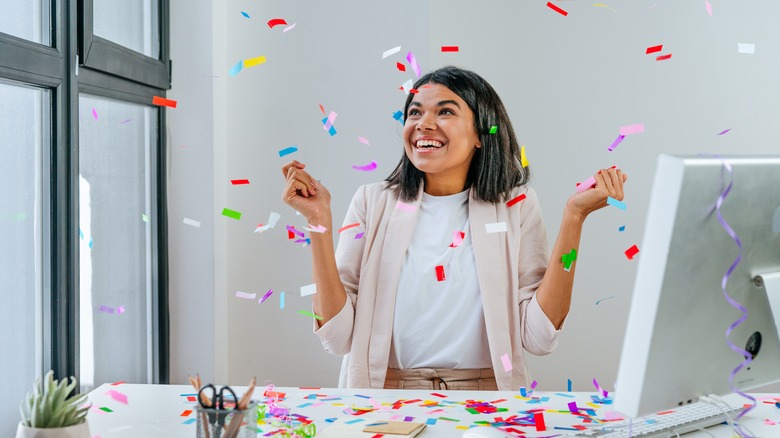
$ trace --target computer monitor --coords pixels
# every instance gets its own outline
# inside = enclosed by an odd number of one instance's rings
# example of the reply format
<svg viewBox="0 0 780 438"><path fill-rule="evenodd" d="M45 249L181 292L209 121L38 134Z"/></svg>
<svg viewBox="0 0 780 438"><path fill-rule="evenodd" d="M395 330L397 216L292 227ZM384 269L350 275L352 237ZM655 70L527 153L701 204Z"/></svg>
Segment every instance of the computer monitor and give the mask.
<svg viewBox="0 0 780 438"><path fill-rule="evenodd" d="M658 160L642 245L637 256L638 268L615 389L614 409L629 417L638 417L699 401L701 396L730 394L729 375L745 359L726 344L725 331L742 315L724 299L721 287L722 278L739 254L738 246L719 221L715 211L716 202L733 176L733 186L720 207L721 214L740 239L744 249L741 261L730 276L726 288L731 296L748 310L748 319L733 331L729 339L738 346L754 353L753 361L735 376L734 385L741 391L780 381L780 342L777 335L780 318L780 156L746 157L713 157L660 155ZM724 163L730 165L733 175L725 168Z"/></svg>

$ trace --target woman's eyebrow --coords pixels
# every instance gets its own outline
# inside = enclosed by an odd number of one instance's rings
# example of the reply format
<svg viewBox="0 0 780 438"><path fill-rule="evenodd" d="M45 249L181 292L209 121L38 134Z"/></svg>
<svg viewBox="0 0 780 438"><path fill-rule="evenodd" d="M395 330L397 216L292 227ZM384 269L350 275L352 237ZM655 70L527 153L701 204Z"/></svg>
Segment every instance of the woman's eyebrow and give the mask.
<svg viewBox="0 0 780 438"><path fill-rule="evenodd" d="M460 109L460 106L458 102L454 100L444 100L437 103L437 107L445 106L449 104L453 104L455 106ZM409 105L410 107L413 106L419 107L423 105L420 102L416 101L411 101Z"/></svg>

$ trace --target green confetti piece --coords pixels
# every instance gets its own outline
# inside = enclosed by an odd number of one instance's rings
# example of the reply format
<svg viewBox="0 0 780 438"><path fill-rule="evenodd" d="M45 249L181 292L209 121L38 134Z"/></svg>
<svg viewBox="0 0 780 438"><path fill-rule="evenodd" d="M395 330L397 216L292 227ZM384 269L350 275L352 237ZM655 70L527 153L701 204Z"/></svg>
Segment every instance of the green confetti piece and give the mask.
<svg viewBox="0 0 780 438"><path fill-rule="evenodd" d="M496 134L497 132L497 127L496 125L492 125L490 129L489 134Z"/></svg>
<svg viewBox="0 0 780 438"><path fill-rule="evenodd" d="M564 270L568 272L570 270L573 263L577 258L577 253L576 249L572 249L568 254L564 254L561 258L564 265Z"/></svg>
<svg viewBox="0 0 780 438"><path fill-rule="evenodd" d="M475 409L473 408L468 408L465 410L471 413L471 414L475 414L476 415L480 413Z"/></svg>
<svg viewBox="0 0 780 438"><path fill-rule="evenodd" d="M446 417L438 417L439 421L440 420L455 422L460 422L460 420L459 419L455 419Z"/></svg>
<svg viewBox="0 0 780 438"><path fill-rule="evenodd" d="M321 320L324 318L307 311L303 310L299 310L298 313L302 315L312 317L316 319Z"/></svg>
<svg viewBox="0 0 780 438"><path fill-rule="evenodd" d="M100 407L99 409L105 412L111 413L113 412L110 408L106 407Z"/></svg>
<svg viewBox="0 0 780 438"><path fill-rule="evenodd" d="M145 214L142 214L142 219L144 222L148 222L149 221L149 217Z"/></svg>
<svg viewBox="0 0 780 438"><path fill-rule="evenodd" d="M232 218L236 220L240 220L242 213L237 211L232 210L227 208L223 208L222 215L225 216Z"/></svg>

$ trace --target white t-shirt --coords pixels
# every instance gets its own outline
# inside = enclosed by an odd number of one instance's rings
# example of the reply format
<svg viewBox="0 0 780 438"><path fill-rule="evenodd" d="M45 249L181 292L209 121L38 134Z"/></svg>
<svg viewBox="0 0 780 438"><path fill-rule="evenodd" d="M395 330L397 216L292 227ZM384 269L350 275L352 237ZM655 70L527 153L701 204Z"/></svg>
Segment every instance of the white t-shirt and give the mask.
<svg viewBox="0 0 780 438"><path fill-rule="evenodd" d="M469 190L457 194L446 196L433 196L423 193L417 221L400 276L396 300L389 367L400 369L422 368L475 369L492 367L488 343L483 309L468 221ZM455 231L466 233L462 243L456 247L451 247ZM443 266L444 280L438 281L436 266Z"/></svg>

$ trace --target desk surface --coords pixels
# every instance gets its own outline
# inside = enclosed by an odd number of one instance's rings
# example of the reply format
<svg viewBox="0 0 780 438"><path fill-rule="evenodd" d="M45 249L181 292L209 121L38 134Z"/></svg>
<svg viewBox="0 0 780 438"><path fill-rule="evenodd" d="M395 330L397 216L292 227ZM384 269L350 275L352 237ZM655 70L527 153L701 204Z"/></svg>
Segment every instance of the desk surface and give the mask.
<svg viewBox="0 0 780 438"><path fill-rule="evenodd" d="M525 397L516 392L488 391L449 391L383 390L322 388L285 388L273 389L285 395L278 404L289 409L291 415L313 421L317 428L317 436L347 436L340 433L336 435L327 432L328 428L349 428L358 430L376 420L414 421L429 424L420 437L425 438L444 437L459 438L466 429L512 418L528 417L529 411L542 413L544 420L544 430L539 430L534 426L511 426L529 437L575 436L587 417L599 420L611 419L618 415L612 410L611 399L602 399L596 393L536 392ZM93 405L88 415L91 435L102 438L147 437L182 437L191 438L195 436L195 391L190 386L168 385L105 384L89 393L89 400ZM758 405L742 422L760 437L780 436L780 410L775 405L780 395L756 394ZM260 420L258 424L258 437L271 433L281 428ZM728 426L716 426L707 430L717 437L732 437ZM263 388L257 388L252 398L262 403L267 402ZM580 415L573 414L569 409L570 402L576 402ZM244 393L247 387L234 387L238 396ZM710 436L700 432L685 436ZM368 433L351 436L374 436ZM485 403L474 405L472 401L480 401Z"/></svg>

